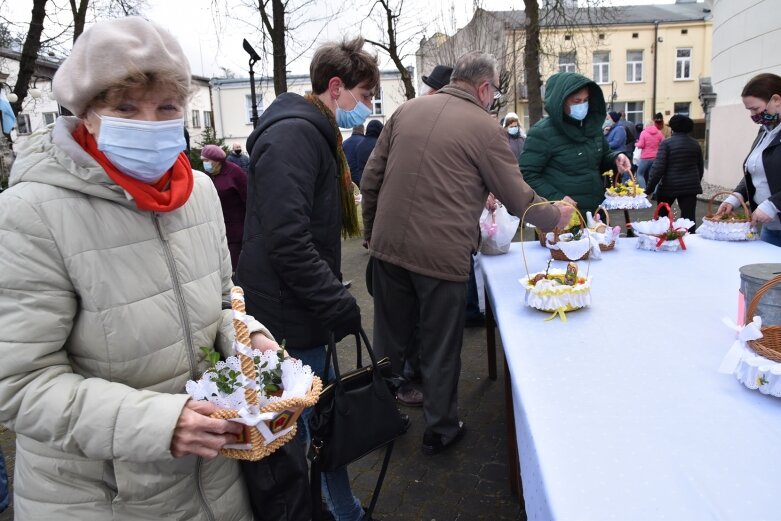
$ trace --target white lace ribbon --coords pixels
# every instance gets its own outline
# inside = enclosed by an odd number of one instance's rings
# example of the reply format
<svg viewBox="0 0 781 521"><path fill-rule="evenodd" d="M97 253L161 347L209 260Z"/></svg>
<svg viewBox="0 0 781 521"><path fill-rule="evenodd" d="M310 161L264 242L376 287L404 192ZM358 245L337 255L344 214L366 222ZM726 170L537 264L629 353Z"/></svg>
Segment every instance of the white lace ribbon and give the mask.
<svg viewBox="0 0 781 521"><path fill-rule="evenodd" d="M753 353L747 346L748 340L755 340L763 337L761 330L761 317L754 316L752 322L743 326L739 326L733 321L726 317L722 317L722 322L729 327L737 332L736 339L723 359L719 367L718 372L726 374L734 374L744 357Z"/></svg>

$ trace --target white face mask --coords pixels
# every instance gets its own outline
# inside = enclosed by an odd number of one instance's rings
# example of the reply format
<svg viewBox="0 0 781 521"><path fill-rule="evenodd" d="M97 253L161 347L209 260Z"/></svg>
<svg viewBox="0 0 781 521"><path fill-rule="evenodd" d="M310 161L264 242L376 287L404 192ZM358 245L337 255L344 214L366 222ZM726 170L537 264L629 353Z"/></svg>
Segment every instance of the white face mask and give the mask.
<svg viewBox="0 0 781 521"><path fill-rule="evenodd" d="M99 136L97 142L98 147L117 168L125 174L148 184L156 182L172 167L180 153L185 150L186 144L184 137L184 119L161 121L148 121L102 116L94 113L101 121Z"/></svg>

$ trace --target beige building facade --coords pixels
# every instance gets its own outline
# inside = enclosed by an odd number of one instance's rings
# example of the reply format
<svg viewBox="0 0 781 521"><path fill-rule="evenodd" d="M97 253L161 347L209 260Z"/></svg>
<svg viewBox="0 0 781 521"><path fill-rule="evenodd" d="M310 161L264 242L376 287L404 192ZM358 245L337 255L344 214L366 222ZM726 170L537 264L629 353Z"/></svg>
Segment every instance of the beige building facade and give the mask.
<svg viewBox="0 0 781 521"><path fill-rule="evenodd" d="M705 180L715 184L733 189L742 176L742 165L758 132L758 126L751 121L740 96L743 88L749 79L759 73L768 72L781 75L781 55L778 51L778 46L781 41L781 19L778 15L781 4L778 0L713 0L713 27L712 86L715 103L709 114L708 160Z"/></svg>
<svg viewBox="0 0 781 521"><path fill-rule="evenodd" d="M217 137L224 138L227 145L237 143L243 146L252 131L252 111L250 83L248 78L223 79L214 77L211 81L215 129ZM381 70L380 87L372 103L372 113L366 121L379 120L384 124L393 112L406 100L400 73L395 70ZM257 115L261 115L275 98L272 78L264 77L256 80ZM287 77L288 91L301 95L311 92L311 83L308 75L291 75ZM342 129L343 136L349 136L352 129Z"/></svg>
<svg viewBox="0 0 781 521"><path fill-rule="evenodd" d="M540 70L543 82L552 75L561 71L578 72L593 79L601 86L609 109L626 112L629 120L638 123L650 120L656 112L662 112L667 120L675 113L686 114L704 127L704 113L699 103L700 79L710 75L710 66L712 22L709 5L701 2L680 2L675 4L654 6L626 6L586 13L585 8L569 11L568 18L576 23L543 25L541 37ZM439 60L456 57L464 52L479 49L494 53L509 73L509 84L500 115L510 111L518 113L528 128L528 91L525 84L523 61L525 38L525 14L514 10L493 12L478 10L470 24L449 39L440 35L423 42L418 53L418 66L423 71ZM500 42L495 38L497 34L505 36Z"/></svg>

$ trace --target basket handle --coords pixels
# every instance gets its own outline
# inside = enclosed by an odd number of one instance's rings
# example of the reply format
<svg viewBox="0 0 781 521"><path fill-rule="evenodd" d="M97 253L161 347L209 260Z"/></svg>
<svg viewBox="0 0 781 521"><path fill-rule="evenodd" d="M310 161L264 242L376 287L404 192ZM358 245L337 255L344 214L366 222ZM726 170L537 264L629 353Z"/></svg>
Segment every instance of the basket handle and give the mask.
<svg viewBox="0 0 781 521"><path fill-rule="evenodd" d="M631 186L631 193L633 197L637 195L636 192L637 185L636 182L636 177L631 169L621 172L617 172L617 174L613 176L613 186L614 188L621 184L620 179L624 173L628 173L633 184Z"/></svg>
<svg viewBox="0 0 781 521"><path fill-rule="evenodd" d="M714 201L717 196L722 195L732 195L732 192L726 191L716 192L709 200L708 203L707 215L710 216L716 215L713 213L712 206ZM751 212L749 208L744 201L740 198L738 198L744 210L747 221L751 219Z"/></svg>
<svg viewBox="0 0 781 521"><path fill-rule="evenodd" d="M534 203L528 206L522 215L520 225L520 229L524 229L526 215L531 208L538 206L560 202L573 207L579 218L581 223L581 230L585 232L587 237L590 237L590 233L588 230L586 222L583 216L576 206L568 202L561 200L563 201L542 201ZM527 260L525 255L524 242L526 241L521 241L521 248L524 265L527 277L530 275ZM586 276L588 276L590 270L591 256L589 254L587 261L587 271ZM557 237L557 229L554 227L554 237Z"/></svg>
<svg viewBox="0 0 781 521"><path fill-rule="evenodd" d="M672 210L669 204L670 203L662 202L657 205L657 206L654 212L654 216L653 216L655 220L659 218L659 213L662 208L666 208L667 212L667 216L669 220L670 224L670 228L673 228L673 223L674 223Z"/></svg>
<svg viewBox="0 0 781 521"><path fill-rule="evenodd" d="M780 274L773 277L760 286L754 294L746 310L745 323L751 322L756 313L757 308L762 297L773 287L781 282L781 274Z"/></svg>
<svg viewBox="0 0 781 521"><path fill-rule="evenodd" d="M610 225L610 219L608 210L602 205L597 206L597 207L594 212L594 216L596 216L600 210L604 210L605 217L605 221L604 223L609 229Z"/></svg>
<svg viewBox="0 0 781 521"><path fill-rule="evenodd" d="M237 341L251 349L251 341L248 327L243 321L233 317L233 323ZM256 374L255 365L253 359L241 352L237 352L241 364L242 372L252 383L256 380ZM242 288L238 286L234 286L231 291L231 308L242 315L246 313L245 309L244 294ZM258 400L257 391L254 387L245 389L245 398L248 405L258 405Z"/></svg>

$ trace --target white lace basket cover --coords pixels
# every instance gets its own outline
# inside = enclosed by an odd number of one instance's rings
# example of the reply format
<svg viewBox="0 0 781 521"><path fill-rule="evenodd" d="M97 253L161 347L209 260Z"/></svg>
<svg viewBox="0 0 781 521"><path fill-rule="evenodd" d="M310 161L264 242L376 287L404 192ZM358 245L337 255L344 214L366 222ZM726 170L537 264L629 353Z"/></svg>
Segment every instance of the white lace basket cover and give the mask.
<svg viewBox="0 0 781 521"><path fill-rule="evenodd" d="M737 337L722 361L718 371L725 374L734 374L738 381L746 387L753 390L757 390L763 394L781 397L781 363L773 361L758 355L748 346L747 341L762 338L760 317L755 316L752 322L745 326L737 326L727 318L722 319L725 324L737 331Z"/></svg>
<svg viewBox="0 0 781 521"><path fill-rule="evenodd" d="M702 223L697 230L697 235L703 238L708 239L722 241L743 241L756 239L757 235L753 227L751 222L736 222L726 221L722 222L703 219Z"/></svg>
<svg viewBox="0 0 781 521"><path fill-rule="evenodd" d="M591 277L583 277L578 274L578 283L573 286L558 284L551 280L542 280L532 287L529 282L540 273L534 273L519 280L526 290L525 301L526 305L539 310L554 313L549 319L559 316L566 321L564 313L586 307L591 304ZM561 269L549 269L548 274L563 276L566 271Z"/></svg>
<svg viewBox="0 0 781 521"><path fill-rule="evenodd" d="M646 194L642 194L634 196L614 196L605 191L605 198L602 204L603 207L608 210L625 209L639 209L650 208L652 205Z"/></svg>
<svg viewBox="0 0 781 521"><path fill-rule="evenodd" d="M677 239L660 241L659 235L663 234L672 227L675 230L686 230L695 224L693 221L683 218L678 218L671 223L668 217L662 217L662 218L645 221L640 221L632 223L632 228L638 233L637 248L652 251L678 251L685 250L683 239L679 240Z"/></svg>

